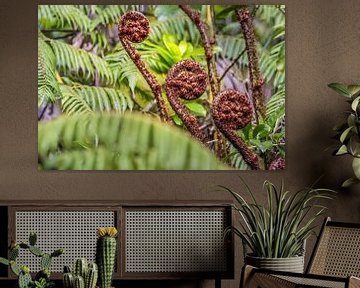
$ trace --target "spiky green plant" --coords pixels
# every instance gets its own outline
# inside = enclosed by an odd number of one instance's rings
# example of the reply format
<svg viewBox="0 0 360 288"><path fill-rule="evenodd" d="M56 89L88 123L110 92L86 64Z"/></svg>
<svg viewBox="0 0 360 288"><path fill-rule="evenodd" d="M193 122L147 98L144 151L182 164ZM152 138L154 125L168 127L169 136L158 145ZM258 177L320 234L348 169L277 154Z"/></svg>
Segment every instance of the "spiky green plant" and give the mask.
<svg viewBox="0 0 360 288"><path fill-rule="evenodd" d="M99 270L99 280L100 288L111 288L112 276L114 269L115 262L116 256L116 252L117 240L116 242L117 231L115 227L103 227L97 229L97 234L98 236L96 248L96 259Z"/></svg>
<svg viewBox="0 0 360 288"><path fill-rule="evenodd" d="M95 288L97 283L98 275L98 269L97 264L92 262L88 263L87 258L79 258L75 260L73 272L71 272L70 266L64 266L64 270L62 280L64 288L76 288L80 287L87 288Z"/></svg>
<svg viewBox="0 0 360 288"><path fill-rule="evenodd" d="M37 237L36 233L32 232L29 236L29 243L22 242L16 243L12 243L9 249L8 254L8 259L0 257L0 263L5 265L10 266L11 271L18 277L18 284L19 288L27 288L31 287L46 288L51 287L53 283L50 279L50 266L53 258L62 255L65 251L62 249L58 249L49 254L44 252L38 247L36 245L37 241ZM16 262L20 249L28 250L32 254L40 258L40 264L41 270L36 273L34 281L31 276L29 267L25 265L20 267Z"/></svg>
<svg viewBox="0 0 360 288"><path fill-rule="evenodd" d="M302 189L295 193L291 193L285 190L282 182L280 189L267 179L264 183L267 195L267 201L266 206L261 205L256 199L250 188L244 183L247 193L251 198L250 202L245 200L240 194L225 186L220 187L230 193L234 198L236 202L233 207L240 215L239 227L229 227L226 232L232 232L241 238L244 244L248 246L252 253L252 256L270 258L286 258L301 255L304 243L314 232L316 225L316 220L321 216L327 208L317 202L322 199L332 199L333 190L325 189L316 189L311 187Z"/></svg>

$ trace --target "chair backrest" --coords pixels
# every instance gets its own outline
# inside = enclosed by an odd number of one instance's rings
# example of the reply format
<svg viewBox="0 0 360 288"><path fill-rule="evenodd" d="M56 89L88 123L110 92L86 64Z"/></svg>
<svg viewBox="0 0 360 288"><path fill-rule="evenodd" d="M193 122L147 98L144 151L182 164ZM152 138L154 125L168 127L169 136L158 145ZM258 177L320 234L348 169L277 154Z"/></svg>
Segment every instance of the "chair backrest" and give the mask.
<svg viewBox="0 0 360 288"><path fill-rule="evenodd" d="M335 276L353 276L360 277L360 223L351 223L333 222L330 218L326 218L321 230L321 232L310 260L307 272L313 274Z"/></svg>

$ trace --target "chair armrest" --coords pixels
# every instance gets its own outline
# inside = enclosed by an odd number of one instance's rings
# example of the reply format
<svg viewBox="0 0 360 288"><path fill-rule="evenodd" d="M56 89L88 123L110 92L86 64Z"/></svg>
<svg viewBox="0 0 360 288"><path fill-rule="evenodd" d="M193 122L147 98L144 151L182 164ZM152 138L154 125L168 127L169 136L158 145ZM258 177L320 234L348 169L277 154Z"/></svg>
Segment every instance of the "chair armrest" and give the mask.
<svg viewBox="0 0 360 288"><path fill-rule="evenodd" d="M350 277L349 278L349 288L360 288L360 278L359 278L352 276Z"/></svg>
<svg viewBox="0 0 360 288"><path fill-rule="evenodd" d="M333 288L360 288L360 279L355 277L338 277L310 274L303 274L299 273L275 271L256 268L248 265L243 268L243 271L241 281L241 288L258 288L256 287L265 288L280 287L284 288L307 287L320 287L324 288L328 287Z"/></svg>
<svg viewBox="0 0 360 288"><path fill-rule="evenodd" d="M242 273L240 287L243 288L272 288L276 287L287 288L296 288L296 284L289 281L272 275L267 273L262 273L260 269L254 267L246 264L243 268Z"/></svg>

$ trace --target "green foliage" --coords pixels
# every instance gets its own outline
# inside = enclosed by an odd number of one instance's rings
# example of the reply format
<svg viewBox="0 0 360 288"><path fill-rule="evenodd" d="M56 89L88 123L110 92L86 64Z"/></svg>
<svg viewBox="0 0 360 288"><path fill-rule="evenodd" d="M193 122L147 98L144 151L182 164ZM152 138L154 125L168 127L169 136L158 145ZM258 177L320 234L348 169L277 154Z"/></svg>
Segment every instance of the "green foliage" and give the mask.
<svg viewBox="0 0 360 288"><path fill-rule="evenodd" d="M351 108L348 113L347 120L346 122L341 124L334 128L338 135L340 141L340 145L334 153L336 155L343 155L348 154L353 157L352 164L353 171L355 176L348 179L341 185L344 187L348 187L354 184L360 183L360 137L359 139L360 131L360 85L345 85L338 83L332 83L327 86L343 96L347 98L347 102L350 104Z"/></svg>
<svg viewBox="0 0 360 288"><path fill-rule="evenodd" d="M283 183L279 189L269 181L265 181L264 185L267 195L267 201L266 206L259 204L250 188L244 183L247 193L251 198L251 202L244 199L240 194L226 187L221 186L222 189L230 193L234 198L236 202L234 206L235 211L239 213L240 218L239 227L229 227L226 232L232 232L237 236L241 238L244 244L248 246L252 252L253 256L271 258L286 258L301 255L304 243L314 232L316 220L322 215L326 208L318 203L319 200L326 199L330 199L334 191L326 189L305 188L295 193L291 193L284 190Z"/></svg>
<svg viewBox="0 0 360 288"><path fill-rule="evenodd" d="M166 170L208 170L226 169L208 150L181 130L165 125L153 118L134 114L121 115L109 114L100 115L96 114L86 115L78 115L70 117L64 117L45 123L39 123L38 140L39 163L43 169L74 169L89 170L93 169L102 170L114 169L121 170L145 170L149 169Z"/></svg>
<svg viewBox="0 0 360 288"><path fill-rule="evenodd" d="M58 41L50 40L49 44L52 48L55 54L56 58L56 63L57 67L60 72L65 73L70 72L69 74L74 77L77 77L77 79L83 79L83 81L94 81L95 77L99 77L104 83L109 84L113 83L114 79L112 74L106 61L100 57L92 53L87 52L83 49L76 48L69 44Z"/></svg>
<svg viewBox="0 0 360 288"><path fill-rule="evenodd" d="M36 245L37 238L36 234L32 232L29 236L29 243L19 242L20 243L15 243L9 248L8 255L9 259L6 259L0 256L0 264L3 264L9 266L14 274L18 277L18 284L19 288L47 288L53 286L53 282L50 281L50 272L49 270L51 263L53 257L57 257L63 254L63 249L59 249L50 254L42 252ZM16 262L16 260L19 255L19 249L27 250L34 255L41 258L40 263L41 270L35 275L34 281L31 276L29 267L24 265L20 267Z"/></svg>
<svg viewBox="0 0 360 288"><path fill-rule="evenodd" d="M65 85L60 85L61 90L63 95L62 102L62 106L64 111L68 114L73 114L96 111L105 112L115 111L122 112L126 110L132 110L134 105L133 101L129 95L125 92L112 88L88 86L86 85L76 85L71 86Z"/></svg>
<svg viewBox="0 0 360 288"><path fill-rule="evenodd" d="M45 103L49 102L53 102L57 99L61 99L61 94L58 83L56 79L55 72L55 67L56 63L55 56L52 50L48 45L43 38L39 36L38 39L38 105L40 106Z"/></svg>

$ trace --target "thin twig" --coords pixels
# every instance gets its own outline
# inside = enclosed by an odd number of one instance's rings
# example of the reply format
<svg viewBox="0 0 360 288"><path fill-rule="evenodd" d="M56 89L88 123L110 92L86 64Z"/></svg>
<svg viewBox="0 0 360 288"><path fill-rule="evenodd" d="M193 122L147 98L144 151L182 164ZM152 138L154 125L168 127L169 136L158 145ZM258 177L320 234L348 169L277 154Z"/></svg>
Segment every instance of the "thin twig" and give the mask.
<svg viewBox="0 0 360 288"><path fill-rule="evenodd" d="M246 51L246 48L244 48L242 52L234 59L232 63L228 66L219 79L219 81L221 81L229 71L236 63Z"/></svg>

